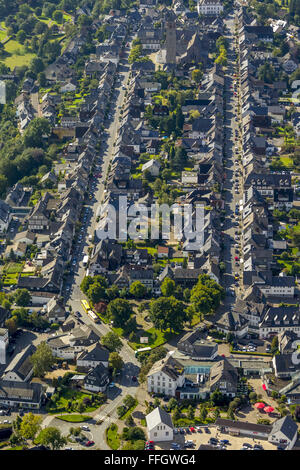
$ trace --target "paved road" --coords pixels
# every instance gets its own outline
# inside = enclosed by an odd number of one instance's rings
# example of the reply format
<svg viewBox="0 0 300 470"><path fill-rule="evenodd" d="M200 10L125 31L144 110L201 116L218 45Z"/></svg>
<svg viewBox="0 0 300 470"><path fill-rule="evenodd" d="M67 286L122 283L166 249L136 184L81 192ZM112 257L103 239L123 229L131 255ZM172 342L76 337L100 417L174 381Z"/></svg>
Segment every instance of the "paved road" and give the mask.
<svg viewBox="0 0 300 470"><path fill-rule="evenodd" d="M129 68L126 64L126 56L120 66L120 81L115 88L110 112L111 118L107 122L105 126L105 132L98 162L101 166L101 170L102 177L95 182L94 198L88 206L89 212L83 233L83 239L80 245L81 252L78 258L79 263L74 266L74 276L66 282L72 283L69 295L68 304L72 309L72 311L80 311L82 320L85 324L92 325L103 335L110 331L109 326L103 323L95 324L81 307L80 300L84 297L79 288L86 271L82 263L83 256L88 252L88 243L89 235L93 235L97 224L96 220L99 212L99 207L104 197L104 184L111 159L114 154L114 144L117 138L120 121L119 122L121 108L124 101L126 91L124 88L127 84L129 77ZM123 347L120 354L125 364L122 374L116 382L116 387L107 390L108 403L101 407L100 411L94 418L95 422L103 419L103 424L99 425L93 425L93 438L96 448L108 449L105 440L105 430L107 426L117 418L116 411L117 407L120 406L124 398L128 394L135 395L138 387L137 383L132 381L132 376L138 376L139 370L139 364L135 356L133 351L123 339ZM62 421L56 420L55 425L63 426Z"/></svg>
<svg viewBox="0 0 300 470"><path fill-rule="evenodd" d="M224 187L225 193L225 206L226 216L224 226L224 259L226 268L224 276L224 280L225 288L238 291L238 283L235 279L236 275L241 273L240 268L240 263L235 261L235 257L240 257L240 213L236 211L243 196L242 183L242 167L238 160L238 155L240 155L240 138L238 117L237 113L238 91L237 79L231 74L237 73L236 66L236 59L234 29L234 16L232 14L224 21L229 31L226 35L229 44L228 51L228 62L227 73L225 77L225 96L226 100L225 119L225 179ZM232 305L236 299L232 296L227 296L225 302L226 306Z"/></svg>

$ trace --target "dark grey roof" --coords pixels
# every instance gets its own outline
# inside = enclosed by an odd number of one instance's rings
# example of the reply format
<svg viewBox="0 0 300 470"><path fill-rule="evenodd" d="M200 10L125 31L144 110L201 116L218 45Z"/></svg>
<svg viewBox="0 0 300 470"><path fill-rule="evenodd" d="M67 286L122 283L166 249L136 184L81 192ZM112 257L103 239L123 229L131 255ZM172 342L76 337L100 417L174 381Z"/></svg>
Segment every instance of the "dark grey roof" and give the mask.
<svg viewBox="0 0 300 470"><path fill-rule="evenodd" d="M16 373L22 380L26 380L25 379L32 369L32 365L30 359L30 358L36 349L33 344L29 345L15 356L3 373L6 374L12 372Z"/></svg>
<svg viewBox="0 0 300 470"><path fill-rule="evenodd" d="M85 351L80 354L77 359L78 361L78 359L82 361L91 361L108 362L109 356L109 351L104 347L97 343L96 344L90 347L88 351Z"/></svg>
<svg viewBox="0 0 300 470"><path fill-rule="evenodd" d="M268 425L264 425L251 423L248 422L234 421L228 419L218 418L215 422L217 426L234 428L252 432L252 431L260 433L270 433L272 428Z"/></svg>
<svg viewBox="0 0 300 470"><path fill-rule="evenodd" d="M19 402L38 403L40 402L43 389L41 384L37 383L17 382L10 381L0 380L0 402L8 400L10 401Z"/></svg>
<svg viewBox="0 0 300 470"><path fill-rule="evenodd" d="M292 354L279 354L274 356L275 365L277 373L282 374L291 374L297 371L298 368L296 364L293 363L292 358Z"/></svg>
<svg viewBox="0 0 300 470"><path fill-rule="evenodd" d="M109 376L107 368L105 368L101 363L98 365L88 373L84 380L85 385L90 385L98 387L103 387L108 384L109 380Z"/></svg>
<svg viewBox="0 0 300 470"><path fill-rule="evenodd" d="M293 421L291 417L287 415L287 416L284 417L278 420L273 424L272 429L272 434L274 434L278 432L282 432L291 442L293 440L295 435L298 431L298 429L297 424Z"/></svg>

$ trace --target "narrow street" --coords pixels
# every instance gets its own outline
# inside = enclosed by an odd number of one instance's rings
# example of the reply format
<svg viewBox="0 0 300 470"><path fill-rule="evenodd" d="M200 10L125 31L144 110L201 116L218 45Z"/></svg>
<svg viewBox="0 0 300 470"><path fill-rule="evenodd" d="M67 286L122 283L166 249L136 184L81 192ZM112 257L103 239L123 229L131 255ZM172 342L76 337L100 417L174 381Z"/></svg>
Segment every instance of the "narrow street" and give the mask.
<svg viewBox="0 0 300 470"><path fill-rule="evenodd" d="M225 22L228 32L225 36L228 41L228 58L227 73L225 76L225 97L226 101L225 116L225 161L224 165L225 171L225 181L224 185L225 197L225 209L226 213L224 227L224 260L226 267L224 277L224 286L231 295L227 295L225 305L232 305L235 301L235 297L238 287L238 281L235 277L240 276L240 261L234 259L236 258L240 259L240 214L239 210L240 202L243 196L241 163L238 160L240 139L238 115L237 116L238 88L235 84L238 80L237 76L235 42L235 27L234 16L232 13Z"/></svg>

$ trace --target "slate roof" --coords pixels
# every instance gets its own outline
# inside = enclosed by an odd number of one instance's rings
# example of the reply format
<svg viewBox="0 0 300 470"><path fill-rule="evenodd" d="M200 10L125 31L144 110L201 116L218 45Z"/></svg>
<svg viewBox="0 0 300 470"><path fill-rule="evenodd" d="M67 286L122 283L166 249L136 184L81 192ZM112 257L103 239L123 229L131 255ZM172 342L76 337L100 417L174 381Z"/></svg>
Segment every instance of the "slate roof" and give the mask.
<svg viewBox="0 0 300 470"><path fill-rule="evenodd" d="M298 431L298 429L297 425L292 419L290 416L286 416L276 421L275 422L272 427L272 434L274 434L278 432L282 432L287 438L287 439L291 441L293 440L295 435Z"/></svg>
<svg viewBox="0 0 300 470"><path fill-rule="evenodd" d="M164 424L170 427L171 428L173 428L173 425L171 417L166 411L159 407L157 407L150 413L146 416L146 420L148 431L150 431L156 427L157 425Z"/></svg>

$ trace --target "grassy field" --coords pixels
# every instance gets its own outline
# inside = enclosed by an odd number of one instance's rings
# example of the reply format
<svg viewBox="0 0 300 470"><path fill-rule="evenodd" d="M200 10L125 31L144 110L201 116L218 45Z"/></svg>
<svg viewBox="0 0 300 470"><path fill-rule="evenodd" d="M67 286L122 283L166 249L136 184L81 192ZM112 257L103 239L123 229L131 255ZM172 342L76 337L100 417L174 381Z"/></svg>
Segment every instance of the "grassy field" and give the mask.
<svg viewBox="0 0 300 470"><path fill-rule="evenodd" d="M162 345L167 342L172 338L176 335L175 334L168 331L163 332L153 327L143 332L143 336L148 337L149 339L147 344L143 344L135 342L129 342L129 345L135 350L136 350L142 347L148 347L155 348Z"/></svg>
<svg viewBox="0 0 300 470"><path fill-rule="evenodd" d="M4 280L2 277L3 283L6 286L16 285L18 281L18 275L17 273L15 274L6 274Z"/></svg>
<svg viewBox="0 0 300 470"><path fill-rule="evenodd" d="M4 49L8 55L3 61L10 69L14 69L15 66L29 65L31 61L37 54L26 52L24 46L12 39L11 39L5 44Z"/></svg>
<svg viewBox="0 0 300 470"><path fill-rule="evenodd" d="M118 433L118 429L117 425L113 423L111 426L106 429L106 440L109 447L113 450L118 450L120 447L120 438Z"/></svg>
<svg viewBox="0 0 300 470"><path fill-rule="evenodd" d="M73 403L78 400L81 400L86 397L91 398L91 394L86 393L76 390L69 388L65 389L64 389L60 395L59 400L54 404L56 405L49 406L47 412L53 414L61 412L68 411L68 402L71 401ZM96 410L99 406L87 406L85 410L87 412L91 412Z"/></svg>
<svg viewBox="0 0 300 470"><path fill-rule="evenodd" d="M6 271L7 274L21 273L23 271L24 263L22 263L10 262L6 267L5 271Z"/></svg>
<svg viewBox="0 0 300 470"><path fill-rule="evenodd" d="M293 166L293 161L290 157L286 156L280 156L280 158L279 158L283 165L288 168L292 168Z"/></svg>
<svg viewBox="0 0 300 470"><path fill-rule="evenodd" d="M137 406L138 404L138 400L135 400L135 404L130 408L126 411L126 412L120 419L124 421L133 411Z"/></svg>
<svg viewBox="0 0 300 470"><path fill-rule="evenodd" d="M63 421L74 423L78 423L85 422L91 419L91 417L86 415L74 414L70 415L65 415L57 416L57 419L59 419Z"/></svg>

